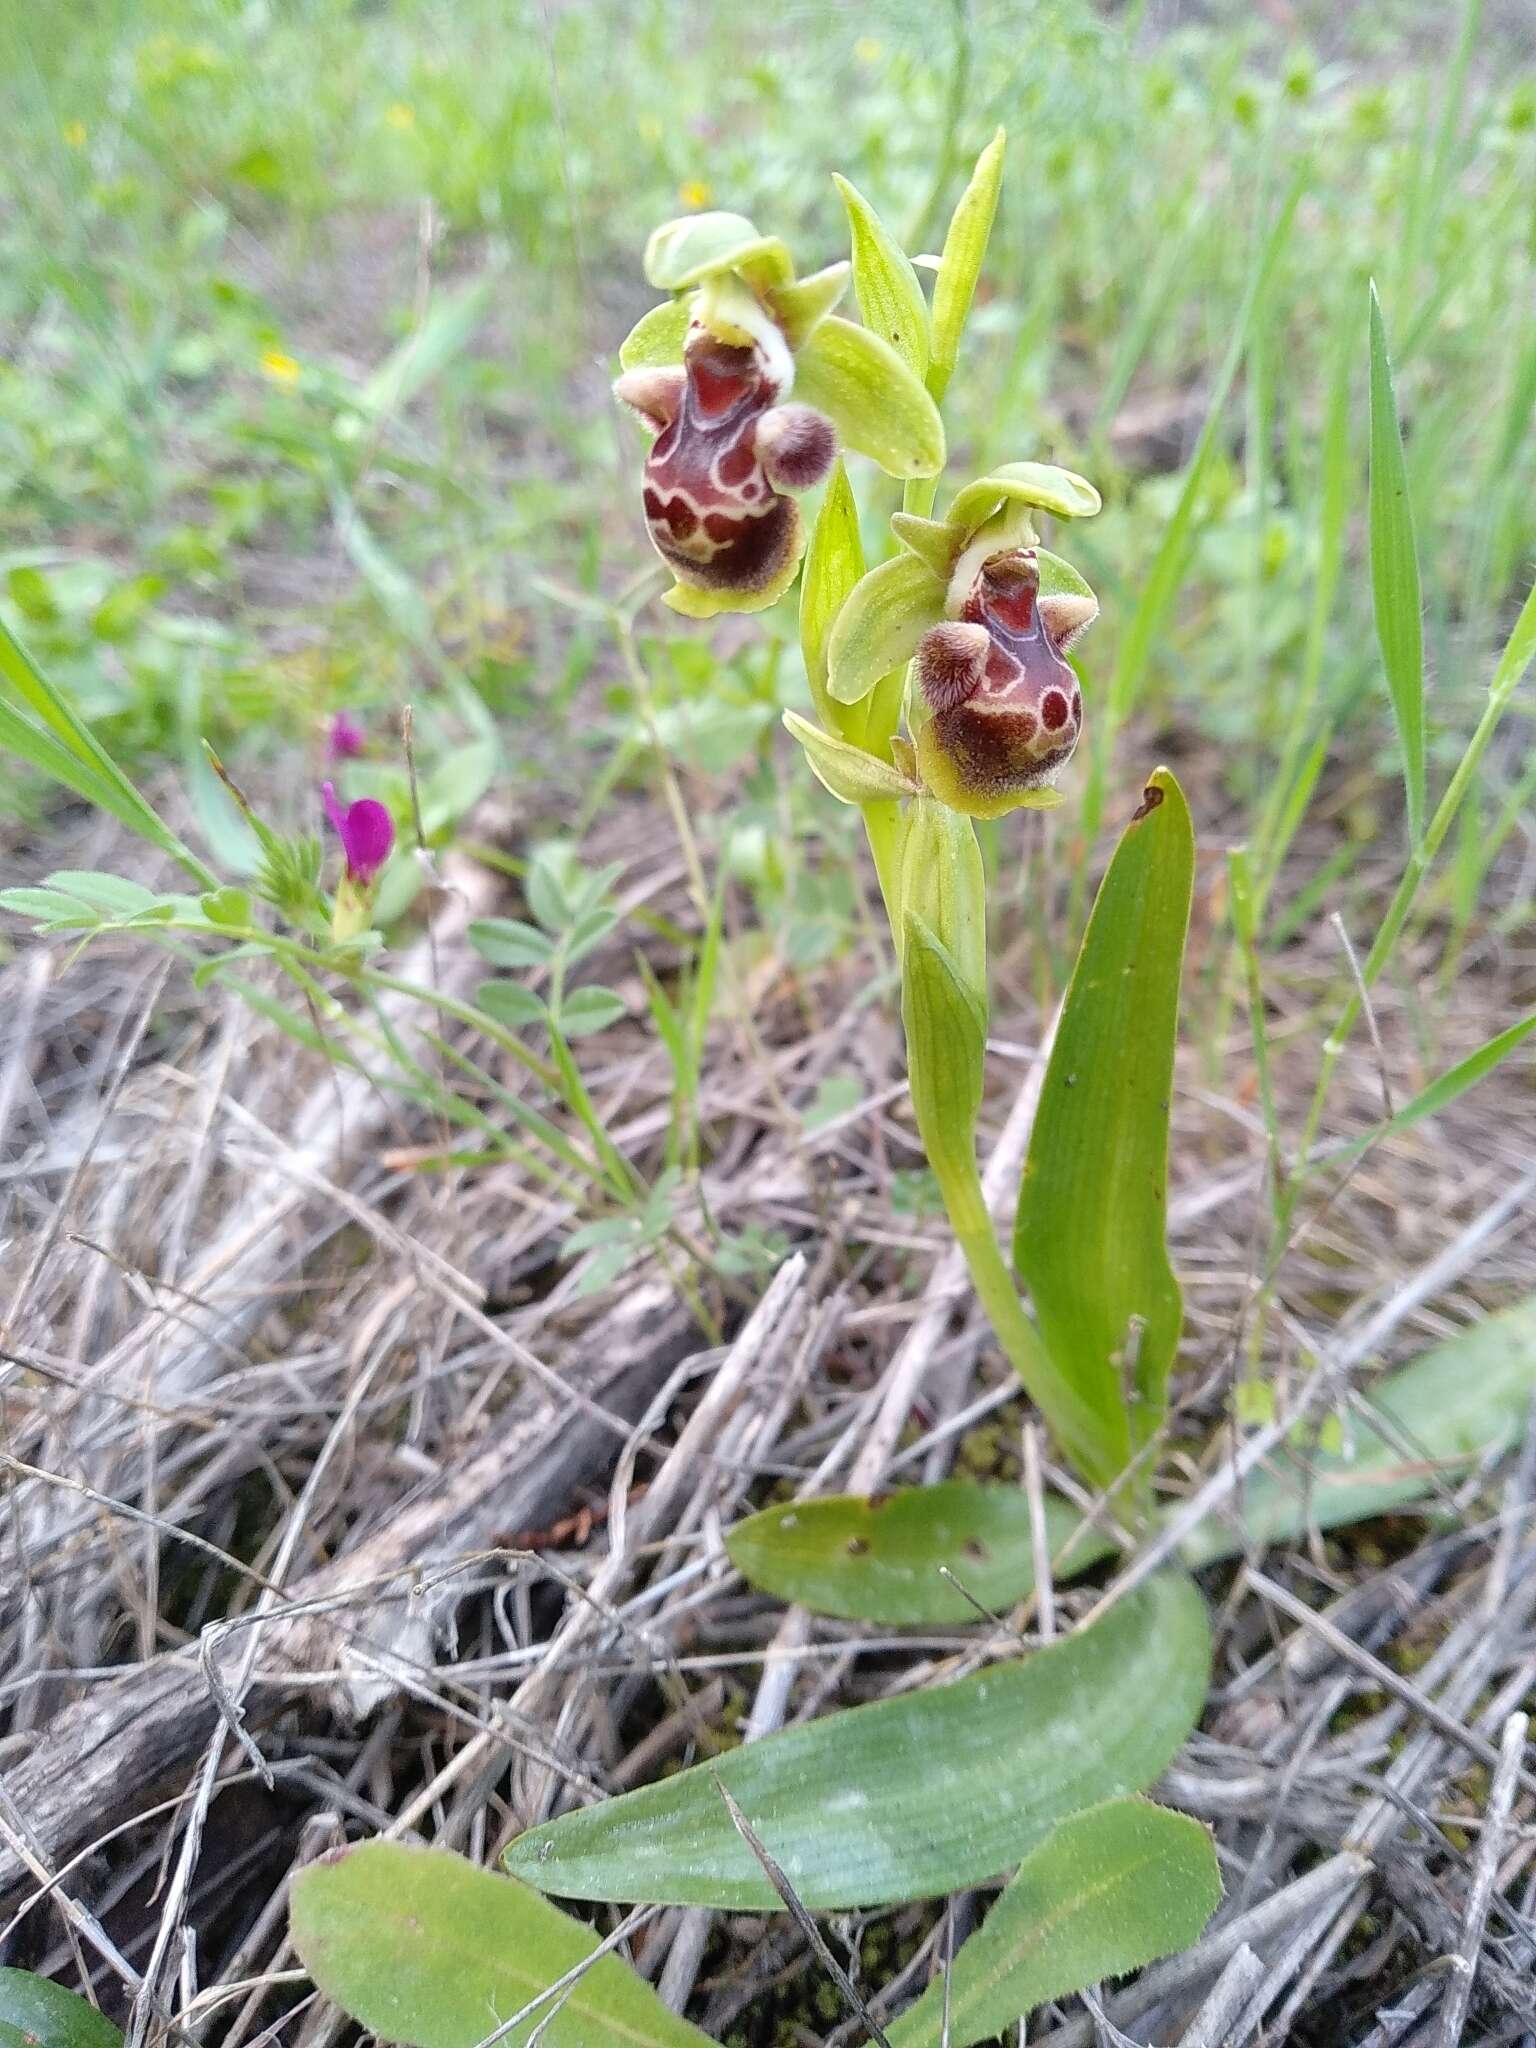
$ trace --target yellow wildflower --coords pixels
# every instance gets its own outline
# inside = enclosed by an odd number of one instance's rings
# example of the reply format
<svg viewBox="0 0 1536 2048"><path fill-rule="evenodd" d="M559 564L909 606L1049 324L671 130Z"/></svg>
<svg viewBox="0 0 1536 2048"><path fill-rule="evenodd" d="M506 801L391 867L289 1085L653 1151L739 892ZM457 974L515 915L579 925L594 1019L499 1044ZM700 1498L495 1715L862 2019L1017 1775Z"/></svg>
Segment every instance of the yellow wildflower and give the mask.
<svg viewBox="0 0 1536 2048"><path fill-rule="evenodd" d="M403 102L394 102L385 111L384 118L388 126L399 132L407 132L414 127L416 118L413 107Z"/></svg>
<svg viewBox="0 0 1536 2048"><path fill-rule="evenodd" d="M80 119L74 119L63 124L62 137L67 146L76 149L83 148L87 138L87 130L85 125Z"/></svg>
<svg viewBox="0 0 1536 2048"><path fill-rule="evenodd" d="M713 198L712 188L704 181L697 179L687 179L678 187L679 201L690 210L700 210L709 206Z"/></svg>
<svg viewBox="0 0 1536 2048"><path fill-rule="evenodd" d="M262 352L260 363L263 373L275 383L291 386L298 382L301 372L300 365L295 359L281 350L270 348Z"/></svg>
<svg viewBox="0 0 1536 2048"><path fill-rule="evenodd" d="M862 36L854 43L854 55L861 64L873 65L879 61L883 54L883 45L877 38L870 36Z"/></svg>

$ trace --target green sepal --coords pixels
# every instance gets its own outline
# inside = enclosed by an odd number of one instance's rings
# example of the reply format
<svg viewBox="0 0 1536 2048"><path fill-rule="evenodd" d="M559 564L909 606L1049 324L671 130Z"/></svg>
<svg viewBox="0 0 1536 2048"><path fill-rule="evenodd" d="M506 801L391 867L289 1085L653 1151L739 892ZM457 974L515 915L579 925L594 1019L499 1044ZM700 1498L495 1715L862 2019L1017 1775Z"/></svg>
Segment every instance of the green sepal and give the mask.
<svg viewBox="0 0 1536 2048"><path fill-rule="evenodd" d="M917 555L906 553L894 556L864 576L846 601L832 630L828 651L830 695L841 704L861 702L885 676L909 662L923 633L944 618L945 585Z"/></svg>
<svg viewBox="0 0 1536 2048"><path fill-rule="evenodd" d="M642 368L667 368L681 365L688 328L692 315L692 301L690 296L667 301L653 308L640 318L621 345L619 355L621 367L626 371Z"/></svg>
<svg viewBox="0 0 1536 2048"><path fill-rule="evenodd" d="M963 488L950 504L946 523L972 535L1006 503L1036 507L1062 518L1090 517L1102 509L1099 493L1087 480L1073 472L1053 465L1025 462L1006 464Z"/></svg>
<svg viewBox="0 0 1536 2048"><path fill-rule="evenodd" d="M910 261L867 200L846 178L834 173L834 182L847 210L852 242L854 283L863 325L891 345L918 379L926 377L930 348L928 308L918 278Z"/></svg>
<svg viewBox="0 0 1536 2048"><path fill-rule="evenodd" d="M829 415L845 445L871 458L890 475L903 479L936 475L943 469L946 451L943 423L931 395L891 346L871 331L831 314L818 324L796 357L795 397Z"/></svg>
<svg viewBox="0 0 1536 2048"><path fill-rule="evenodd" d="M771 289L767 295L770 308L792 350L799 350L845 294L851 274L851 264L842 260L802 280Z"/></svg>
<svg viewBox="0 0 1536 2048"><path fill-rule="evenodd" d="M936 396L942 396L956 364L960 342L987 247L997 208L1007 133L1002 127L978 159L971 180L951 219L934 284L931 321L931 358L927 379Z"/></svg>
<svg viewBox="0 0 1536 2048"><path fill-rule="evenodd" d="M846 803L856 805L874 801L907 799L919 793L918 785L889 764L848 741L819 728L790 709L781 714L784 727L800 744L816 777L833 796Z"/></svg>
<svg viewBox="0 0 1536 2048"><path fill-rule="evenodd" d="M899 512L892 515L890 525L898 541L947 583L963 543L963 536L947 523L924 518L912 513Z"/></svg>
<svg viewBox="0 0 1536 2048"><path fill-rule="evenodd" d="M1072 565L1050 551L1037 547L1035 552L1039 578L1040 599L1071 599L1088 608L1083 615L1064 627L1061 618L1046 614L1046 620L1060 646L1069 646L1093 621L1100 609L1096 594L1083 576Z"/></svg>
<svg viewBox="0 0 1536 2048"><path fill-rule="evenodd" d="M658 227L649 238L644 257L644 275L657 290L677 291L720 271L735 271L759 289L780 288L793 282L795 269L787 247L780 238L761 236L749 218L731 212L711 211L677 218Z"/></svg>
<svg viewBox="0 0 1536 2048"><path fill-rule="evenodd" d="M811 532L801 589L799 623L802 657L818 717L824 726L848 738L863 715L833 701L827 686L830 633L844 604L864 573L864 556L857 507L842 459L835 462Z"/></svg>
<svg viewBox="0 0 1536 2048"><path fill-rule="evenodd" d="M903 910L902 1011L908 1054L909 1085L916 1123L931 1166L941 1183L975 1172L974 1132L983 1093L986 1013L950 953L919 915Z"/></svg>

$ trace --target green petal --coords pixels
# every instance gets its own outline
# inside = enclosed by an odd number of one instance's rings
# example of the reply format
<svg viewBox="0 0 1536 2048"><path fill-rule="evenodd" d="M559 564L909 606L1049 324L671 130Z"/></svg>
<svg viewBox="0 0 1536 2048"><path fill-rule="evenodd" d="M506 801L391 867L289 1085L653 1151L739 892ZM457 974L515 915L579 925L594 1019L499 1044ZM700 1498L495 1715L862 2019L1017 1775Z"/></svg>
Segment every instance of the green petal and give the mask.
<svg viewBox="0 0 1536 2048"><path fill-rule="evenodd" d="M946 523L925 518L910 513L898 512L892 516L890 524L898 540L947 583L960 549L962 536Z"/></svg>
<svg viewBox="0 0 1536 2048"><path fill-rule="evenodd" d="M919 380L925 376L930 355L928 307L913 266L873 208L849 181L834 173L834 181L847 209L852 241L854 280L861 317L866 327L891 345Z"/></svg>
<svg viewBox="0 0 1536 2048"><path fill-rule="evenodd" d="M938 410L925 387L889 345L869 331L833 315L823 320L798 353L794 396L829 415L846 445L874 459L888 474L902 478L934 476L944 467L945 434Z"/></svg>
<svg viewBox="0 0 1536 2048"><path fill-rule="evenodd" d="M660 290L677 290L699 282L703 277L719 270L736 270L762 288L781 287L793 282L793 264L786 246L779 238L761 236L750 219L735 213L714 211L677 218L655 229L648 242L643 263L647 281Z"/></svg>
<svg viewBox="0 0 1536 2048"><path fill-rule="evenodd" d="M851 272L851 265L845 261L828 267L806 279L772 289L768 294L770 307L792 350L800 349L846 291Z"/></svg>
<svg viewBox="0 0 1536 2048"><path fill-rule="evenodd" d="M1102 502L1096 489L1078 474L1046 463L1022 462L1002 465L999 469L963 488L952 501L947 516L948 523L972 534L1005 502L1037 507L1062 518L1087 517L1099 512Z"/></svg>
<svg viewBox="0 0 1536 2048"><path fill-rule="evenodd" d="M619 359L623 369L674 367L682 363L686 337L691 315L691 297L683 297L665 302L653 308L638 321L619 348Z"/></svg>
<svg viewBox="0 0 1536 2048"><path fill-rule="evenodd" d="M1046 614L1046 621L1063 647L1069 646L1092 622L1098 611L1098 600L1091 587L1078 571L1062 558L1042 548L1035 548L1041 599L1074 599L1092 608L1064 633L1060 629L1059 621Z"/></svg>
<svg viewBox="0 0 1536 2048"><path fill-rule="evenodd" d="M882 564L860 580L840 612L829 641L829 691L839 703L859 703L888 674L909 662L923 633L944 617L945 586L926 564L912 554L901 554Z"/></svg>
<svg viewBox="0 0 1536 2048"><path fill-rule="evenodd" d="M789 709L783 713L783 725L801 746L814 773L828 791L844 803L855 804L917 796L919 787L888 763L845 740L824 731Z"/></svg>

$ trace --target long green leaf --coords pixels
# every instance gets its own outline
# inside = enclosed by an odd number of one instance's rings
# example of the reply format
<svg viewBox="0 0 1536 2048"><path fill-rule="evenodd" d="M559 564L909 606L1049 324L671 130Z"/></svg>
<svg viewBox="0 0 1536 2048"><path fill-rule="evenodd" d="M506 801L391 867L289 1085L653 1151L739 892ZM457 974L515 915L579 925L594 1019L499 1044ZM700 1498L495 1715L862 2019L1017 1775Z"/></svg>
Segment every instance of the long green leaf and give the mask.
<svg viewBox="0 0 1536 2048"><path fill-rule="evenodd" d="M568 1992L557 1993L503 2035L499 2028L571 1971L586 1963L600 1944L593 1929L561 1912L536 1892L448 1852L377 1840L306 1867L292 1883L290 1931L301 1960L321 1990L380 2039L421 2048L475 2048L494 2033L504 2048L521 2048L536 2031L547 2048L705 2048L707 2037L667 2009L653 1989L612 1952L590 1963Z"/></svg>
<svg viewBox="0 0 1536 2048"><path fill-rule="evenodd" d="M1431 1496L1516 1444L1524 1434L1536 1385L1536 1296L1446 1341L1388 1378L1366 1399L1367 1419L1349 1413L1342 1421L1342 1440L1327 1450L1312 1442L1309 1428L1246 1481L1240 1502L1240 1525L1213 1522L1195 1530L1184 1546L1185 1561L1200 1565L1252 1547L1291 1541L1310 1528L1327 1529L1374 1517ZM1381 1418L1379 1427L1367 1420L1372 1410Z"/></svg>
<svg viewBox="0 0 1536 2048"><path fill-rule="evenodd" d="M1376 288L1371 283L1369 321L1370 389L1370 559L1376 631L1399 734L1411 843L1417 847L1423 832L1426 787L1421 594L1412 509L1386 335Z"/></svg>
<svg viewBox="0 0 1536 2048"><path fill-rule="evenodd" d="M121 2048L122 2036L118 2028L82 1997L50 1981L18 1968L0 1968L0 2048Z"/></svg>
<svg viewBox="0 0 1536 2048"><path fill-rule="evenodd" d="M1201 1711L1208 1677L1209 1631L1200 1594L1181 1574L1163 1574L1115 1606L1096 1624L1049 1648L951 1684L848 1710L739 1748L721 1759L535 1828L512 1844L506 1859L513 1872L557 1894L593 1899L648 1900L752 1910L774 1909L779 1898L727 1814L717 1786L725 1784L808 1908L874 1906L940 1894L981 1882L1019 1860L1065 1815L1150 1784L1175 1752Z"/></svg>
<svg viewBox="0 0 1536 2048"><path fill-rule="evenodd" d="M1159 1428L1182 1319L1181 1295L1166 1249L1167 1146L1181 969L1193 883L1194 837L1188 806L1173 775L1158 768L1111 862L1085 933L1044 1082L1019 1196L1014 1247L1015 1265L1029 1288L1048 1353L1099 1417L1106 1452L1118 1449L1122 1463Z"/></svg>
<svg viewBox="0 0 1536 2048"><path fill-rule="evenodd" d="M887 2029L892 2048L965 2048L1006 2032L1036 2006L1129 1971L1190 1944L1199 1936L1222 1897L1219 1868L1210 1835L1198 1822L1135 1798L1094 1807L1061 1823L1029 1856L952 1962L947 2001L944 1980L937 1977L913 2006Z"/></svg>
<svg viewBox="0 0 1536 2048"><path fill-rule="evenodd" d="M879 1496L829 1496L763 1510L732 1527L725 1540L730 1559L752 1584L786 1601L803 1603L821 1613L891 1625L937 1625L974 1620L976 1601L995 1612L1024 1598L1034 1586L1034 1550L1028 1497L1016 1487L947 1481ZM1084 1524L1081 1512L1055 1497L1045 1498L1046 1549L1063 1578L1085 1570L1114 1547L1106 1535Z"/></svg>
<svg viewBox="0 0 1536 2048"><path fill-rule="evenodd" d="M41 732L0 700L0 743L104 810L177 861L206 888L217 887L217 880L146 800L61 693L46 678L0 620L0 688L7 689L41 720L48 731Z"/></svg>

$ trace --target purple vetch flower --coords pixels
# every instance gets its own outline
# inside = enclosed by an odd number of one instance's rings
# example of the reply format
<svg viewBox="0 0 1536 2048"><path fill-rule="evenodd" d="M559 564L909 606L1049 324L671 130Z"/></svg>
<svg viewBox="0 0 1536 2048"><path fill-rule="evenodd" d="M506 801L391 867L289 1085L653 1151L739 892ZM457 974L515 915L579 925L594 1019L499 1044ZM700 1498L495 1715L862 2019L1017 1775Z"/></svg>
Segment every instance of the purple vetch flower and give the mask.
<svg viewBox="0 0 1536 2048"><path fill-rule="evenodd" d="M366 751L367 737L365 729L345 710L335 713L328 729L326 752L328 760L333 764L358 757Z"/></svg>
<svg viewBox="0 0 1536 2048"><path fill-rule="evenodd" d="M394 843L394 824L391 814L384 804L373 798L362 798L344 806L338 798L332 781L322 784L322 797L327 817L341 840L346 862L346 879L364 890L370 887L391 853Z"/></svg>

